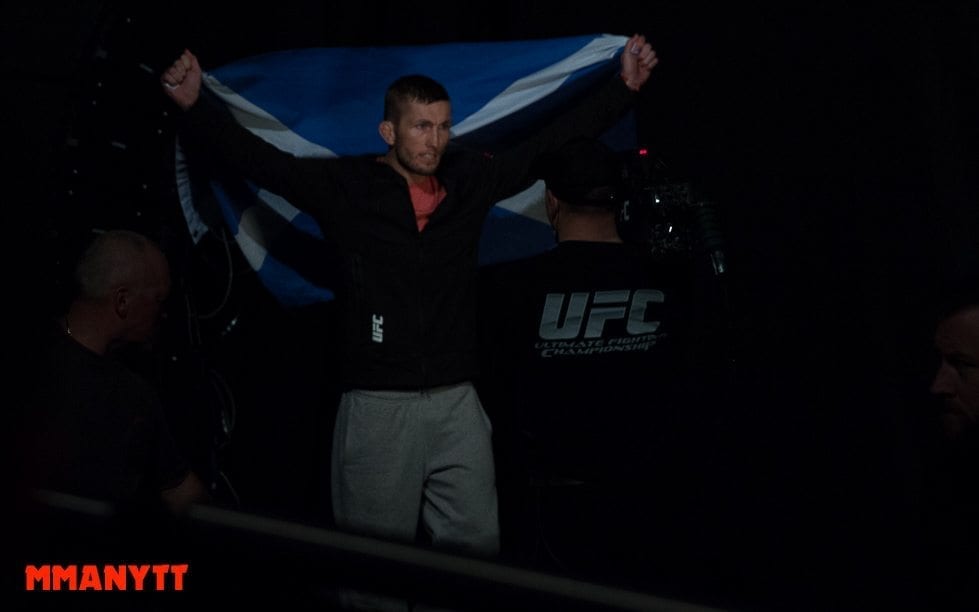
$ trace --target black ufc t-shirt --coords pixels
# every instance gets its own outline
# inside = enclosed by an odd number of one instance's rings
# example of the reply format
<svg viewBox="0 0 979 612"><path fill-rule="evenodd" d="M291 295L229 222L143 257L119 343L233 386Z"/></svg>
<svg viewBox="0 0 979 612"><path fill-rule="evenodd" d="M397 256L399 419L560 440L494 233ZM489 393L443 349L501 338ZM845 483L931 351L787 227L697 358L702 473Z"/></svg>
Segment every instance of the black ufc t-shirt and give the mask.
<svg viewBox="0 0 979 612"><path fill-rule="evenodd" d="M533 468L587 480L631 480L636 473L648 473L656 464L659 453L676 433L674 427L688 373L685 350L690 328L690 277L685 269L655 261L642 247L630 244L564 241L548 252L527 259L483 267L480 286L481 364L480 393L500 437L511 451L522 453Z"/></svg>

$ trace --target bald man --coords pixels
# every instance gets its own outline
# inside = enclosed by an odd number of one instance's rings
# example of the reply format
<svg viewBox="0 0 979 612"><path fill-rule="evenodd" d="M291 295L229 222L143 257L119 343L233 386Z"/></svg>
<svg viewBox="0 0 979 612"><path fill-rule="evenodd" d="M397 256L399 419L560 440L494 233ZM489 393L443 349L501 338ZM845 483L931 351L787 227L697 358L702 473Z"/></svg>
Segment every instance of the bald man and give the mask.
<svg viewBox="0 0 979 612"><path fill-rule="evenodd" d="M96 235L80 258L74 273L75 293L64 315L57 320L43 352L34 389L28 401L27 486L107 501L125 508L160 504L178 514L192 503L208 499L206 489L179 451L170 433L158 393L148 382L114 358L112 352L127 345L147 343L154 337L171 284L168 261L159 247L147 237L129 230L113 230Z"/></svg>

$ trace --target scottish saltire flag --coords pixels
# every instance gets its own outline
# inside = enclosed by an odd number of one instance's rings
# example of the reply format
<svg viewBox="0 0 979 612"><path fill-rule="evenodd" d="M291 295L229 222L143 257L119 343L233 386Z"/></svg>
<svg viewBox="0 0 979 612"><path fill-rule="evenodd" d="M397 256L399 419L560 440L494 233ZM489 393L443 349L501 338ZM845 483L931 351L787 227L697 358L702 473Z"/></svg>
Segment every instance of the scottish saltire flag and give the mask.
<svg viewBox="0 0 979 612"><path fill-rule="evenodd" d="M540 126L581 95L605 82L619 67L618 56L627 40L624 36L602 34L536 40L437 44L420 46L300 49L264 54L231 63L204 73L205 86L228 106L236 120L259 137L297 156L338 156L384 152L386 146L377 134L386 87L399 76L411 73L424 73L443 83L452 98L455 142L488 151L500 150ZM206 211L199 190L192 190L187 165L178 144L178 189L187 225L195 242L221 222L267 288L286 306L301 306L333 298L323 238L315 222L284 199L244 181L239 184L211 181L209 190L220 211L220 220ZM542 251L553 245L554 238L544 213L541 181L523 192L496 204L485 223L479 254L481 264L510 260ZM631 116L604 139L620 150L636 144Z"/></svg>

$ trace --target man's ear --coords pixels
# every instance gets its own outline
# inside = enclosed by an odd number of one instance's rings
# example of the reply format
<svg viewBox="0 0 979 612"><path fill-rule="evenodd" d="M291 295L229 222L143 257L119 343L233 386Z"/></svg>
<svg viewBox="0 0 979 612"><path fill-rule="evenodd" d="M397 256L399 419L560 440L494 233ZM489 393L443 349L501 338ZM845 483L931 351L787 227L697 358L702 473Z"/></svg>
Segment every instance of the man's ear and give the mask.
<svg viewBox="0 0 979 612"><path fill-rule="evenodd" d="M393 122L389 120L383 120L378 127L378 131L383 140L387 143L388 146L393 146L395 141L395 130Z"/></svg>
<svg viewBox="0 0 979 612"><path fill-rule="evenodd" d="M113 307L118 317L121 319L127 318L129 312L131 297L129 289L124 286L122 286L115 289L112 294Z"/></svg>

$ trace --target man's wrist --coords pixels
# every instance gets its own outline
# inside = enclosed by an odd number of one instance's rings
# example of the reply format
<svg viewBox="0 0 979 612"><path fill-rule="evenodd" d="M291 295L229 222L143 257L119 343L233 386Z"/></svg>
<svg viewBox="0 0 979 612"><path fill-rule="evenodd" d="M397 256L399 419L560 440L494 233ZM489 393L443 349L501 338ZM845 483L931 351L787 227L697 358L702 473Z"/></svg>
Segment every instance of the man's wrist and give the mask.
<svg viewBox="0 0 979 612"><path fill-rule="evenodd" d="M627 88L635 92L638 92L642 84L633 79L630 79L627 75L620 73L620 75Z"/></svg>

